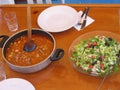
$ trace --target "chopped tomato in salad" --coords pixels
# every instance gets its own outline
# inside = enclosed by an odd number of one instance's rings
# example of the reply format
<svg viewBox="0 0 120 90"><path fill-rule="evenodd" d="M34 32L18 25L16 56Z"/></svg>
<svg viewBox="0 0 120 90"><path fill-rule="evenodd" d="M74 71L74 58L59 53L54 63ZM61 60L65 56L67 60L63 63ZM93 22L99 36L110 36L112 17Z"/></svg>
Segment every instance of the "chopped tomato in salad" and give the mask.
<svg viewBox="0 0 120 90"><path fill-rule="evenodd" d="M74 48L71 59L72 59L73 63L74 61L77 68L78 67L83 68L81 69L87 72L92 75L97 76L102 76L106 74L109 74L113 72L119 71L120 52L120 45L117 41L112 38L104 36L100 36L98 35L96 36L95 36L89 39L84 41L80 41L79 43L74 46Z"/></svg>

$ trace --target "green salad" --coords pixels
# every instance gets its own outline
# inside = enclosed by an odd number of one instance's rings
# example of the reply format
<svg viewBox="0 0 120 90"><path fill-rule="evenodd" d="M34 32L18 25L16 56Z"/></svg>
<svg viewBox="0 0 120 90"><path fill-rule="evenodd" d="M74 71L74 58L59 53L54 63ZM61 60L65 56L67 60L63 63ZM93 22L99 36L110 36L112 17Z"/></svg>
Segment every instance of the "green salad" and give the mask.
<svg viewBox="0 0 120 90"><path fill-rule="evenodd" d="M105 76L103 75L108 74L119 71L120 54L120 45L117 41L110 37L102 36L97 35L97 36L92 37L87 40L81 41L77 44L74 47L71 58L72 60L72 62L74 62L76 67L80 68L84 71L93 76Z"/></svg>

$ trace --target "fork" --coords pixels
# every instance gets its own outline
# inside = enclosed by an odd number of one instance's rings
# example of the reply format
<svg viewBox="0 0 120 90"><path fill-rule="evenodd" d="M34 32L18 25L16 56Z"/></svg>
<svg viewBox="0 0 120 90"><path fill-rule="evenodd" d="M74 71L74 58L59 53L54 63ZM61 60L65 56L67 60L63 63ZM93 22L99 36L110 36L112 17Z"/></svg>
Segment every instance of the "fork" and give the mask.
<svg viewBox="0 0 120 90"><path fill-rule="evenodd" d="M81 25L82 23L83 16L84 16L87 9L85 8L81 16L80 17L80 22L79 20L78 25Z"/></svg>
<svg viewBox="0 0 120 90"><path fill-rule="evenodd" d="M81 29L83 29L85 27L87 19L88 11L89 11L89 7L86 7L85 16L83 19L83 21L81 25Z"/></svg>

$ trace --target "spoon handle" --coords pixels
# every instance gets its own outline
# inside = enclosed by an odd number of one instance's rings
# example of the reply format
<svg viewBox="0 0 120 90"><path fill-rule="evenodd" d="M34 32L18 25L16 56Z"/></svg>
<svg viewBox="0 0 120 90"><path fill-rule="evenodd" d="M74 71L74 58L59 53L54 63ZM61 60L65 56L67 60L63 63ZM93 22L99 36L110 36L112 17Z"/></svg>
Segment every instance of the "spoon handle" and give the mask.
<svg viewBox="0 0 120 90"><path fill-rule="evenodd" d="M28 40L31 40L31 33L32 35L31 30L31 10L29 5L27 8L27 19L28 31Z"/></svg>
<svg viewBox="0 0 120 90"><path fill-rule="evenodd" d="M108 75L107 73L102 80L97 90L100 90L102 86Z"/></svg>

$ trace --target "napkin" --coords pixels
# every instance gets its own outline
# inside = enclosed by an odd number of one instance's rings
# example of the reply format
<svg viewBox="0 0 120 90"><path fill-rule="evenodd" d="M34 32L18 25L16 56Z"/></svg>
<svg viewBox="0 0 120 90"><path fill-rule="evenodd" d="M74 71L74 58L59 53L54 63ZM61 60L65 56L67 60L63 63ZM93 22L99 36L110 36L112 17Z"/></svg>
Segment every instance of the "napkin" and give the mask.
<svg viewBox="0 0 120 90"><path fill-rule="evenodd" d="M88 16L87 17L86 24L84 28L86 27L95 21L95 20ZM75 29L79 31L82 30L81 27L81 25L76 24L74 27ZM79 17L81 16L83 12L81 11L79 11L78 14ZM81 18L79 18L79 19L80 19Z"/></svg>

